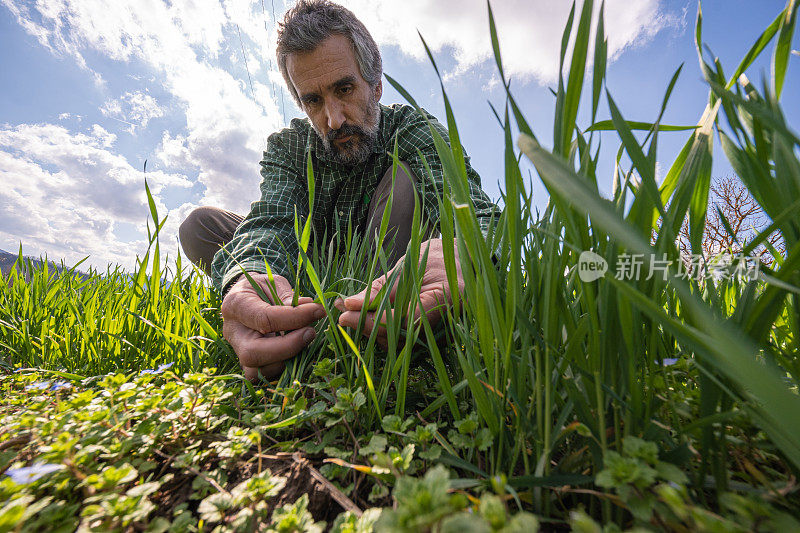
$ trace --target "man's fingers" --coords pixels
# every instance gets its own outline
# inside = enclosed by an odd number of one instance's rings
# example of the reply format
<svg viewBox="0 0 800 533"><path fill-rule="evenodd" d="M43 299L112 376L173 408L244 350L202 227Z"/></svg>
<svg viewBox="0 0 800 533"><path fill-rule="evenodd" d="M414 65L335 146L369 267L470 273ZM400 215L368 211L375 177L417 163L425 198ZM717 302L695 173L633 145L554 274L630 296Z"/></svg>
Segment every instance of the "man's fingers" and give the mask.
<svg viewBox="0 0 800 533"><path fill-rule="evenodd" d="M278 305L278 302L274 302L273 289L275 293L280 301L283 302L287 299L287 295L290 302L293 294L293 288L286 278L278 275L274 275L273 278L274 285L271 289L268 275L260 275L254 278L266 294L271 303Z"/></svg>
<svg viewBox="0 0 800 533"><path fill-rule="evenodd" d="M325 316L325 311L322 305L310 302L301 304L296 307L270 305L264 302L250 299L249 301L244 301L236 307L231 318L249 328L263 334L274 332L295 330L309 325Z"/></svg>
<svg viewBox="0 0 800 533"><path fill-rule="evenodd" d="M357 328L359 320L360 314L358 311L344 311L339 317L338 321L340 325L344 327Z"/></svg>
<svg viewBox="0 0 800 533"><path fill-rule="evenodd" d="M395 267L386 274L375 279L370 286L355 295L348 297L343 300L343 308L336 306L341 310L357 311L366 305L368 306L380 297L381 290L384 290L388 279L393 273ZM389 298L390 303L394 301L399 279L397 279L390 291Z"/></svg>
<svg viewBox="0 0 800 533"><path fill-rule="evenodd" d="M274 286L270 282L265 274L251 273L251 277L268 296L269 302L263 301L248 279L242 276L224 298L221 307L223 319L223 336L230 343L237 355L244 374L249 380L256 380L260 374L268 378L279 374L285 366L283 361L295 356L316 337L316 333L309 324L326 316L324 307L307 297L298 298L298 306L280 304L291 304L294 294L292 287L283 276L274 276ZM289 332L284 335L277 335L278 332Z"/></svg>
<svg viewBox="0 0 800 533"><path fill-rule="evenodd" d="M260 368L274 365L295 356L315 338L316 334L313 328L305 328L289 332L285 335L270 337L265 337L257 334L251 335L244 333L238 338L239 342L231 342L238 356L242 367Z"/></svg>
<svg viewBox="0 0 800 533"><path fill-rule="evenodd" d="M384 319L376 324L375 312L369 312L365 314L365 320L364 327L362 331L362 336L369 337L376 326L378 327L376 338L376 343L384 349L388 349L388 337L385 325L386 321L386 314L384 314ZM354 311L346 311L340 315L339 324L344 327L357 328L360 317L360 312Z"/></svg>
<svg viewBox="0 0 800 533"><path fill-rule="evenodd" d="M414 319L419 320L424 313L432 327L440 322L444 309L448 301L444 288L439 284L423 289L420 294L420 305L410 304L407 313L414 309ZM378 330L377 338L378 343L385 347L387 336L386 324L394 310L390 309L384 311L379 319L374 312L365 312L362 332L363 336L369 336L377 326ZM343 327L357 328L362 314L360 310L344 310L339 317L339 324Z"/></svg>
<svg viewBox="0 0 800 533"><path fill-rule="evenodd" d="M278 275L273 275L273 285L271 288L269 279L266 274L256 273L250 273L251 277L266 295L268 299L269 303L276 305L290 305L294 298L294 291L288 280L282 276ZM242 292L248 295L256 295L261 299L256 289L252 287L249 280L243 275L237 285L241 284ZM307 297L298 297L298 304L309 303L313 302L313 298ZM274 301L276 295L279 301Z"/></svg>
<svg viewBox="0 0 800 533"><path fill-rule="evenodd" d="M364 326L362 332L363 335L368 336L376 326L379 328L379 335L382 331L385 334L388 314L384 311L379 320L374 312L369 312L365 313ZM339 324L344 327L349 327L355 329L358 327L361 313L358 311L346 311L339 316Z"/></svg>
<svg viewBox="0 0 800 533"><path fill-rule="evenodd" d="M414 311L414 321L419 320L424 313L430 325L435 326L440 320L444 309L447 304L447 300L443 288L437 287L420 293L420 305L415 306Z"/></svg>
<svg viewBox="0 0 800 533"><path fill-rule="evenodd" d="M371 285L355 295L348 297L344 299L344 306L347 311L358 311L377 297L380 291L386 283L386 276L382 276L373 280Z"/></svg>
<svg viewBox="0 0 800 533"><path fill-rule="evenodd" d="M384 289L387 281L397 269L402 268L403 261L406 256L402 256L397 262L386 274L375 279L370 286L355 295L345 298L340 304L338 300L335 302L336 308L342 310L357 311L366 305L368 306L379 297L380 291ZM400 278L396 278L393 286L390 290L389 301L393 303Z"/></svg>
<svg viewBox="0 0 800 533"><path fill-rule="evenodd" d="M267 379L272 379L278 376L282 372L285 367L285 363L281 361L259 368L247 367L243 367L243 373L245 378L252 382L257 382L260 375Z"/></svg>
<svg viewBox="0 0 800 533"><path fill-rule="evenodd" d="M314 299L310 297L299 297L298 300L298 305L309 303L313 303ZM293 297L293 295L289 295L286 299L282 300L282 301L284 305L291 305Z"/></svg>
<svg viewBox="0 0 800 533"><path fill-rule="evenodd" d="M339 297L334 300L334 307L340 311L345 312L346 308L344 303L344 299L340 297Z"/></svg>
<svg viewBox="0 0 800 533"><path fill-rule="evenodd" d="M352 296L337 300L334 304L339 310L343 311L347 310L352 311L357 311L366 305L368 306L380 296L380 292L385 289L388 279L392 277L397 270L403 268L403 264L406 257L404 254L386 274L377 278L372 282L371 286ZM389 301L394 302L401 277L398 276L389 290Z"/></svg>

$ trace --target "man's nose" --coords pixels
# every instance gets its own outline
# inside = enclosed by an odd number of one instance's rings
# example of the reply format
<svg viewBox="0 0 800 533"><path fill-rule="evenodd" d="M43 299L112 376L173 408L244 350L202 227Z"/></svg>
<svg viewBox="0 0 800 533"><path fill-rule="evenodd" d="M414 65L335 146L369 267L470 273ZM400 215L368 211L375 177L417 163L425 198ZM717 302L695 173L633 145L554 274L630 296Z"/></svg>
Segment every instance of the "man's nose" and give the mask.
<svg viewBox="0 0 800 533"><path fill-rule="evenodd" d="M339 102L333 101L328 103L326 107L327 123L329 130L338 130L342 126L345 121L345 119L342 107Z"/></svg>

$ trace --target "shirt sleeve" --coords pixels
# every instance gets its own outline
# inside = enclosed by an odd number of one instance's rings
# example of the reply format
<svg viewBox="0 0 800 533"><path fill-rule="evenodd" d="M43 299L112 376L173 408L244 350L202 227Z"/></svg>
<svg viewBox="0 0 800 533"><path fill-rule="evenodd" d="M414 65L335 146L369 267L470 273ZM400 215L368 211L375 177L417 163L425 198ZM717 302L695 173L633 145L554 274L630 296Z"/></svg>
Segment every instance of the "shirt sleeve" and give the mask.
<svg viewBox="0 0 800 533"><path fill-rule="evenodd" d="M278 133L269 137L267 149L260 164L262 180L260 186L261 195L259 200L251 204L251 211L237 229L232 240L216 253L212 265L212 277L216 287L224 294L232 282L244 271L266 273L267 262L272 272L290 279L288 258L297 259L298 247L294 231L295 208L301 223L308 215L307 191L304 182L305 173L292 154L303 153L302 147L286 145L296 143L297 139L284 139Z"/></svg>
<svg viewBox="0 0 800 533"><path fill-rule="evenodd" d="M417 191L423 201L426 217L431 225L438 228L440 219L439 200L443 195L445 178L443 166L438 155L428 121L449 145L449 136L447 130L435 117L425 112L428 122L416 109L398 129L398 155L400 159L406 161L417 179ZM469 191L484 238L500 212L499 208L493 203L482 189L480 175L470 166L470 159L464 151ZM430 176L423 162L423 157L430 170ZM389 146L390 152L394 146Z"/></svg>

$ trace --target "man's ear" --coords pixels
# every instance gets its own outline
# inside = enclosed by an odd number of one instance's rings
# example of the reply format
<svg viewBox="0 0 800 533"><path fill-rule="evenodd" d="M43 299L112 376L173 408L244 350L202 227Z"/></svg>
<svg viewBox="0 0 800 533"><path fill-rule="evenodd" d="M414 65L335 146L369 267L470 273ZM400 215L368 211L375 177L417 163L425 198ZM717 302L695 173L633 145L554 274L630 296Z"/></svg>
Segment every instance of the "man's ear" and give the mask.
<svg viewBox="0 0 800 533"><path fill-rule="evenodd" d="M379 80L378 84L375 87L375 98L376 102L379 102L382 95L382 80Z"/></svg>

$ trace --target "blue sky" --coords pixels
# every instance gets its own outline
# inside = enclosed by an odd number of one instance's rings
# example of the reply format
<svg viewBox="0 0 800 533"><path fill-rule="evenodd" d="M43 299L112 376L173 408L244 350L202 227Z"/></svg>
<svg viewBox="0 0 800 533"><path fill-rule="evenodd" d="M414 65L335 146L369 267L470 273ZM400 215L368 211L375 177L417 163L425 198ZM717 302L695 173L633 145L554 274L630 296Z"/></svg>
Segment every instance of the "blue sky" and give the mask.
<svg viewBox="0 0 800 533"><path fill-rule="evenodd" d="M177 251L177 225L196 205L214 205L245 214L258 192L258 160L267 136L301 114L285 90L274 61L275 21L288 8L282 0L190 0L167 2L160 0L40 0L36 2L0 1L0 70L4 73L0 95L0 248L16 251L21 241L26 254L44 254L73 263L88 255L90 264L104 270L109 262L129 268L146 247L147 208L142 175L143 163L161 215L169 214L161 242L173 256ZM381 46L385 72L402 83L424 108L444 119L439 83L415 33L418 28L433 49L457 116L463 143L490 196L498 199L503 175L502 133L486 102L502 108L504 97L490 53L486 7L482 0L407 1L356 0L345 2L364 22ZM693 41L697 2L656 0L606 1L606 23L612 60L608 68L607 88L628 120L654 120L670 76L681 63L685 65L663 122L674 124L696 124L707 100ZM551 144L554 99L548 88L555 85L560 36L570 5L568 1L509 0L493 2L505 64L511 74L513 90L541 142ZM716 0L703 3L704 39L729 73L783 6L781 1ZM797 124L800 83L797 66L800 57L792 56L783 101L790 124ZM662 134L658 159L662 175L686 138L687 133ZM747 72L758 84L770 68L768 53ZM547 202L546 192L534 176L535 201L540 208ZM382 104L404 101L385 82ZM718 152L713 175L721 176L732 172ZM611 165L601 165L604 191L611 187ZM617 140L607 133L602 142L615 153Z"/></svg>

